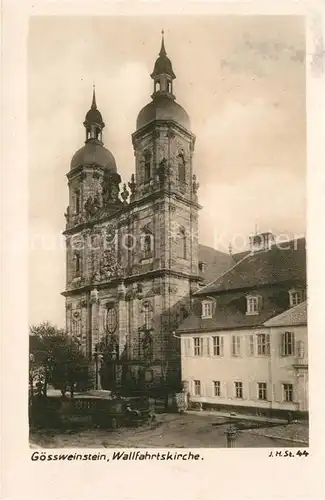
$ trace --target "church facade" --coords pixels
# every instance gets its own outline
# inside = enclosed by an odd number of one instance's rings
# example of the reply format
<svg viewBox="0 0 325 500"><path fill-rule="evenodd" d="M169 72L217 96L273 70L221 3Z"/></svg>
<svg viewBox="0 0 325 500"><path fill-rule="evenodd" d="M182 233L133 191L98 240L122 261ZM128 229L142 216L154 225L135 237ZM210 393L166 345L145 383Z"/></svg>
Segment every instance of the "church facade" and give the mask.
<svg viewBox="0 0 325 500"><path fill-rule="evenodd" d="M153 87L152 101L140 111L132 138L135 161L135 172L128 183L121 186L121 180L113 154L103 146L102 133L105 125L96 103L95 89L91 107L84 121L86 136L85 145L74 154L68 174L69 204L66 214L66 289L63 293L66 299L66 326L68 334L76 338L89 359L98 361L99 354L103 364L101 386L108 389L113 384L133 383L138 384L181 383L180 358L180 341L173 333L190 312L191 298L201 280L198 234L198 185L193 166L195 139L187 112L176 102L174 91L175 75L162 38L161 49L152 73ZM108 368L114 365L113 371Z"/></svg>

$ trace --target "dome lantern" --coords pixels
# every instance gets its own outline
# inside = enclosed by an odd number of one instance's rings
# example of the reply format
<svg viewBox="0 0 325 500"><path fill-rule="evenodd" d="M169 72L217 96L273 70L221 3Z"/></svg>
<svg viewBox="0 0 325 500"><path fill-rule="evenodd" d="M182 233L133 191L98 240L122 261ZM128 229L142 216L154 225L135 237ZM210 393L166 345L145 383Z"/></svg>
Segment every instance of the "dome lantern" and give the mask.
<svg viewBox="0 0 325 500"><path fill-rule="evenodd" d="M159 55L155 63L153 72L150 75L154 82L154 93L151 95L152 101L140 110L137 118L136 127L138 130L157 120L173 121L180 125L185 129L190 130L190 120L189 116L183 107L178 104L173 93L173 81L176 77L170 60L167 56L164 40L164 33L162 30L162 40Z"/></svg>
<svg viewBox="0 0 325 500"><path fill-rule="evenodd" d="M95 90L95 86L93 86L93 95L91 107L89 111L87 112L84 123L83 123L86 129L86 142L91 141L96 141L102 144L102 131L105 126L100 112L97 107L96 100Z"/></svg>
<svg viewBox="0 0 325 500"><path fill-rule="evenodd" d="M162 29L162 35L161 48L152 73L150 76L154 81L154 92L151 98L155 98L157 96L166 96L171 99L175 99L175 96L173 94L173 81L176 77L176 76L173 70L171 61L167 56L164 41L164 32Z"/></svg>

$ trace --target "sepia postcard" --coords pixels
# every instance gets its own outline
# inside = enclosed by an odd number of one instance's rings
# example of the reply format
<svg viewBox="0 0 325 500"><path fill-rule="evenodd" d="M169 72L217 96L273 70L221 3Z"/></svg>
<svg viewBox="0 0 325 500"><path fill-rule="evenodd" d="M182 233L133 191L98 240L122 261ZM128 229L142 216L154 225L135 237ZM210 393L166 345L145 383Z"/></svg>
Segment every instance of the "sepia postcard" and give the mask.
<svg viewBox="0 0 325 500"><path fill-rule="evenodd" d="M303 3L184 3L136 2L131 5L98 1L98 12L91 2L40 2L27 6L15 17L18 2L4 3L2 139L3 151L4 332L3 381L3 498L297 498L322 497L320 466L324 407L322 357L324 325L323 284L325 273L323 255L324 174L322 148L324 141L324 78L323 11L316 6L312 12ZM217 476L219 489L215 492L213 478Z"/></svg>

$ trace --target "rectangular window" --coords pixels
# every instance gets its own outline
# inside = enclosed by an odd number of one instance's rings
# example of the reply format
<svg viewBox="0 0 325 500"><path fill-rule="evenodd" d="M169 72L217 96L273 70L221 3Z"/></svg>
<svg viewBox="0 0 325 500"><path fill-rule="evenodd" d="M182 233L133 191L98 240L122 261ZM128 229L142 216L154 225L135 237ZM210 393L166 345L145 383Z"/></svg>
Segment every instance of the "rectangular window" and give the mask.
<svg viewBox="0 0 325 500"><path fill-rule="evenodd" d="M235 382L235 397L238 398L242 399L243 397L243 386L242 382Z"/></svg>
<svg viewBox="0 0 325 500"><path fill-rule="evenodd" d="M294 355L295 351L295 342L294 333L290 332L286 332L282 334L281 335L281 352L282 356L290 356Z"/></svg>
<svg viewBox="0 0 325 500"><path fill-rule="evenodd" d="M199 380L194 380L194 395L196 396L200 396L201 394L201 384Z"/></svg>
<svg viewBox="0 0 325 500"><path fill-rule="evenodd" d="M221 394L221 386L220 381L215 381L213 382L214 396L218 396L218 398Z"/></svg>
<svg viewBox="0 0 325 500"><path fill-rule="evenodd" d="M194 340L194 355L197 356L201 356L203 353L203 338L197 337L195 337Z"/></svg>
<svg viewBox="0 0 325 500"><path fill-rule="evenodd" d="M213 355L216 356L223 356L223 352L224 340L222 336L214 336L213 338L212 336L213 342Z"/></svg>
<svg viewBox="0 0 325 500"><path fill-rule="evenodd" d="M263 382L261 382L257 384L258 386L258 399L261 400L267 400L267 384Z"/></svg>
<svg viewBox="0 0 325 500"><path fill-rule="evenodd" d="M232 356L240 356L240 336L235 335L233 336L232 337Z"/></svg>
<svg viewBox="0 0 325 500"><path fill-rule="evenodd" d="M202 302L202 318L212 318L212 302L210 301L206 301Z"/></svg>
<svg viewBox="0 0 325 500"><path fill-rule="evenodd" d="M283 397L284 401L288 402L292 402L293 400L293 385L289 383L285 383L284 385L283 383Z"/></svg>
<svg viewBox="0 0 325 500"><path fill-rule="evenodd" d="M269 334L257 334L257 355L270 355L270 338Z"/></svg>

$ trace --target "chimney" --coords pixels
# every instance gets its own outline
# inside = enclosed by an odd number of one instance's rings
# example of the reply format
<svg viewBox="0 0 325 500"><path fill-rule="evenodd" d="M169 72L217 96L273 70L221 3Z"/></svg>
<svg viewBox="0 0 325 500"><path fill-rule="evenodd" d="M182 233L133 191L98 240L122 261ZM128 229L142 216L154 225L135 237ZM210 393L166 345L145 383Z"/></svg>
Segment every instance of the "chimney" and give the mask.
<svg viewBox="0 0 325 500"><path fill-rule="evenodd" d="M263 233L255 234L251 236L250 237L250 249L251 253L253 253L261 251L266 251L270 250L271 247L274 242L274 237L272 233L270 232L265 232Z"/></svg>

